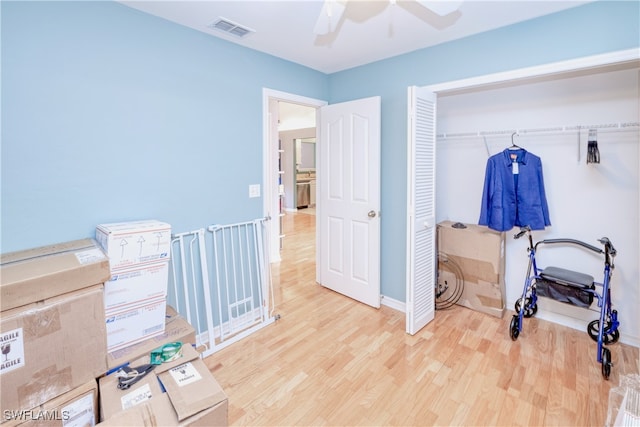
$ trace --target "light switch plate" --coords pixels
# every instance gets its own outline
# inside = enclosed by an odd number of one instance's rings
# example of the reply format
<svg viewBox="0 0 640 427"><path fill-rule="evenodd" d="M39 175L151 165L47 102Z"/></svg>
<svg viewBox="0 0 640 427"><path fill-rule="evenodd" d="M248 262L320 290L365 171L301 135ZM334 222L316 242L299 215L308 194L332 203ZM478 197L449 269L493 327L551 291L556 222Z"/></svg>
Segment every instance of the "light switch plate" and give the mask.
<svg viewBox="0 0 640 427"><path fill-rule="evenodd" d="M260 197L260 185L258 184L254 184L249 186L249 197L252 198Z"/></svg>

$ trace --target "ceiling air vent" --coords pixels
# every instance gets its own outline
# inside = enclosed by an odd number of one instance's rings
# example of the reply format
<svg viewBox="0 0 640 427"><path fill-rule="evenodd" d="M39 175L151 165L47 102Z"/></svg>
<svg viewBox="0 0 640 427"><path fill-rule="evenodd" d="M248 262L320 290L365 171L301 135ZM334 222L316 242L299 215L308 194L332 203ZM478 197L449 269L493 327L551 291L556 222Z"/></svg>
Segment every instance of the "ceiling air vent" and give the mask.
<svg viewBox="0 0 640 427"><path fill-rule="evenodd" d="M237 37L243 37L251 33L255 32L255 30L240 25L232 21L225 18L220 17L214 22L208 26L208 27L228 33L233 35Z"/></svg>

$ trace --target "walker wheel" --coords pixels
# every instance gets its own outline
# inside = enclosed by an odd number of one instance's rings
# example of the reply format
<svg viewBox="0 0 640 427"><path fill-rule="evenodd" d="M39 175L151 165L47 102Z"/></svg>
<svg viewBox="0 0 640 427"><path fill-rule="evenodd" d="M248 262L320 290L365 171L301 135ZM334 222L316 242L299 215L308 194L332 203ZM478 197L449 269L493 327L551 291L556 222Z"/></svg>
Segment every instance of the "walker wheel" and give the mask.
<svg viewBox="0 0 640 427"><path fill-rule="evenodd" d="M524 314L523 314L525 318L529 318L533 316L537 313L537 304L531 304L531 298L526 298L525 301L524 310ZM515 303L515 309L516 313L519 313L521 309L522 303L522 298L519 298Z"/></svg>
<svg viewBox="0 0 640 427"><path fill-rule="evenodd" d="M519 316L517 315L513 315L510 324L510 336L513 341L516 341L519 335L520 330L519 329Z"/></svg>
<svg viewBox="0 0 640 427"><path fill-rule="evenodd" d="M603 344L611 344L615 343L619 340L620 334L618 329L611 331L611 323L607 322L606 327L603 331ZM587 329L588 334L594 341L598 342L599 326L599 319L589 322Z"/></svg>
<svg viewBox="0 0 640 427"><path fill-rule="evenodd" d="M605 379L608 380L611 372L611 368L613 365L611 361L611 354L609 349L603 346L602 351L602 374Z"/></svg>

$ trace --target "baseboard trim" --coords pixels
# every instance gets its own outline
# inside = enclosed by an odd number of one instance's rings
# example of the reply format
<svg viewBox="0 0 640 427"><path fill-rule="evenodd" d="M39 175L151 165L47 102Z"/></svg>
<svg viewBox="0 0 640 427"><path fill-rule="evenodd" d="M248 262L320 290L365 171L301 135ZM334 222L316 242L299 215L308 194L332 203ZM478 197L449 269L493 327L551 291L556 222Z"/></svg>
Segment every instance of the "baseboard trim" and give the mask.
<svg viewBox="0 0 640 427"><path fill-rule="evenodd" d="M402 312L405 313L406 311L406 307L405 303L387 296L383 295L381 295L381 305L383 305Z"/></svg>
<svg viewBox="0 0 640 427"><path fill-rule="evenodd" d="M536 313L536 317L541 319L577 330L582 331L586 334L587 323L578 319L576 319L556 313L547 311L539 311ZM640 338L621 332L620 337L620 342L635 347L640 348ZM512 311L510 314L514 314Z"/></svg>

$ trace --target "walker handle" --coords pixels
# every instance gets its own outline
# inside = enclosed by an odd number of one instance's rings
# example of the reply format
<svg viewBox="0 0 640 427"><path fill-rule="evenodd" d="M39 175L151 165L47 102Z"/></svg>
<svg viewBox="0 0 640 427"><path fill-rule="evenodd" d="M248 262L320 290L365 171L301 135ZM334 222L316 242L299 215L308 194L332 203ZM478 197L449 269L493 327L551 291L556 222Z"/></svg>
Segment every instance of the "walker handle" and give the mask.
<svg viewBox="0 0 640 427"><path fill-rule="evenodd" d="M537 243L548 244L560 243L565 244L575 244L586 248L597 253L604 253L603 250L594 246L578 240L572 239L546 239Z"/></svg>

